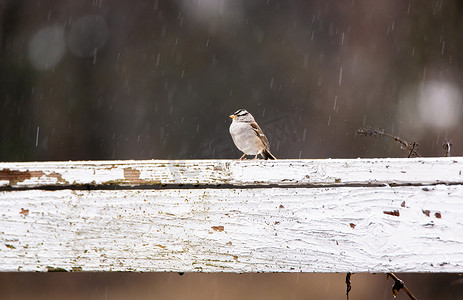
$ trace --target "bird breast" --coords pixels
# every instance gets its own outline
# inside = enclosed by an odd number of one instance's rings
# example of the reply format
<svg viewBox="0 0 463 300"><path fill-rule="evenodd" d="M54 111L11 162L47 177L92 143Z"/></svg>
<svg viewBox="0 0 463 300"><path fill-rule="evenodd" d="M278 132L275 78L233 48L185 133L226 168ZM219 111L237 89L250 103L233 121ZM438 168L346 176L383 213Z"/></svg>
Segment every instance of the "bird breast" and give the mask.
<svg viewBox="0 0 463 300"><path fill-rule="evenodd" d="M251 155L255 155L256 153L264 148L264 146L262 142L248 123L232 122L229 129L233 140L237 148L244 153Z"/></svg>

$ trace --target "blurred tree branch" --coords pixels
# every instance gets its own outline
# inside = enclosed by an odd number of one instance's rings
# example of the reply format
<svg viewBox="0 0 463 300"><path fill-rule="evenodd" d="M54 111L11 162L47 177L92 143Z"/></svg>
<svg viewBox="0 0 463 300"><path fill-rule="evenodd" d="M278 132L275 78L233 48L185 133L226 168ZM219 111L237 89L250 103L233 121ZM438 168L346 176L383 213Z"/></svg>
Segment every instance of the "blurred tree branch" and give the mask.
<svg viewBox="0 0 463 300"><path fill-rule="evenodd" d="M408 152L407 158L408 157L409 158L413 156L416 157L421 157L418 153L416 149L418 145L416 142L409 143L406 141L397 136L387 133L384 129L380 129L368 127L367 127L357 130L356 135L370 136L379 137L387 137L392 139L400 144L402 150L407 150Z"/></svg>

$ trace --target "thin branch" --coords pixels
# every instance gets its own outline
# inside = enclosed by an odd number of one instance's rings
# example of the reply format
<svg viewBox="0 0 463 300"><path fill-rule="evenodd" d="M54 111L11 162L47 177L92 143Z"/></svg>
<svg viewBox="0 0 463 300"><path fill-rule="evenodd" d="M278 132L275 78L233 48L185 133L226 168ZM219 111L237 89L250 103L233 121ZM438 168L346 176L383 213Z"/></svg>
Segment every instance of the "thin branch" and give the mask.
<svg viewBox="0 0 463 300"><path fill-rule="evenodd" d="M349 293L351 289L351 277L352 273L348 272L346 275L346 281L345 279L346 287L346 296L347 300L349 300Z"/></svg>
<svg viewBox="0 0 463 300"><path fill-rule="evenodd" d="M443 156L447 157L450 157L450 153L452 144L450 141L445 140L443 144L443 148L445 151L445 155Z"/></svg>
<svg viewBox="0 0 463 300"><path fill-rule="evenodd" d="M411 156L421 157L416 150L416 149L418 145L416 142L410 143L404 140L397 136L388 133L383 129L379 129L367 127L357 130L356 135L370 136L379 137L387 137L392 139L400 144L402 150L406 150L409 152L407 157L413 157Z"/></svg>
<svg viewBox="0 0 463 300"><path fill-rule="evenodd" d="M413 142L410 147L409 153L407 157L408 158L412 157L411 156L414 152L417 153L414 151L415 147L417 147L418 144L415 142Z"/></svg>
<svg viewBox="0 0 463 300"><path fill-rule="evenodd" d="M413 300L416 300L416 298L409 289L405 286L404 282L400 279L393 273L387 273L387 279L389 276L393 278L395 282L392 288L393 297L395 298L400 290L401 289L403 289L406 294Z"/></svg>

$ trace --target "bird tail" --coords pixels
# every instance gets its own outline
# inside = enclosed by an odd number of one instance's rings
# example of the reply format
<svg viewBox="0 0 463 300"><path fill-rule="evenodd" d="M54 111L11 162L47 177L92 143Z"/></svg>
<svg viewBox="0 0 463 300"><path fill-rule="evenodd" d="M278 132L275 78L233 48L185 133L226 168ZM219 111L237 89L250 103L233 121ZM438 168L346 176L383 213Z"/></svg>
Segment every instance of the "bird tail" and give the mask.
<svg viewBox="0 0 463 300"><path fill-rule="evenodd" d="M269 159L274 160L276 160L276 158L268 149L264 149L261 154L262 154L262 156L265 160Z"/></svg>

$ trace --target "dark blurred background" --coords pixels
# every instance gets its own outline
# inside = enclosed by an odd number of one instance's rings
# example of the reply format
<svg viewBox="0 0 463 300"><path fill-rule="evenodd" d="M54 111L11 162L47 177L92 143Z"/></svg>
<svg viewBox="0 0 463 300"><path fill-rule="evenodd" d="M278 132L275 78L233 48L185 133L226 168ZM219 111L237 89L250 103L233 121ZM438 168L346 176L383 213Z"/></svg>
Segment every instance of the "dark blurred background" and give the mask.
<svg viewBox="0 0 463 300"><path fill-rule="evenodd" d="M355 136L357 129L367 126L381 128L410 142L418 142L421 156L443 156L442 144L446 139L452 142L452 155L462 155L463 149L462 135L463 29L463 2L446 0L426 1L393 1L373 0L330 1L220 0L136 1L2 0L0 15L0 161L127 159L177 159L238 158L241 154L234 146L228 132L229 114L243 107L253 114L270 140L272 151L279 158L319 158L402 157L407 155L393 140Z"/></svg>
<svg viewBox="0 0 463 300"><path fill-rule="evenodd" d="M191 159L236 158L242 155L234 146L228 132L229 115L240 108L246 108L253 114L270 140L272 152L279 158L318 158L403 157L408 154L390 139L356 136L357 129L367 126L380 128L409 142L417 141L421 156L443 156L443 141L452 142L452 155L463 155L462 140L463 2L446 0L426 1L401 1L367 0L335 1L216 0L138 1L2 0L0 6L0 161L151 159ZM263 275L187 274L181 277L176 274L5 274L0 274L0 284L3 295L14 299L106 298L275 299L344 299L344 275L278 274ZM456 274L405 274L406 284L422 299L462 299L462 279ZM383 276L364 274L353 284L352 299L391 299L391 281L386 282ZM69 292L61 295L57 287L62 287ZM409 299L401 293L398 299Z"/></svg>

